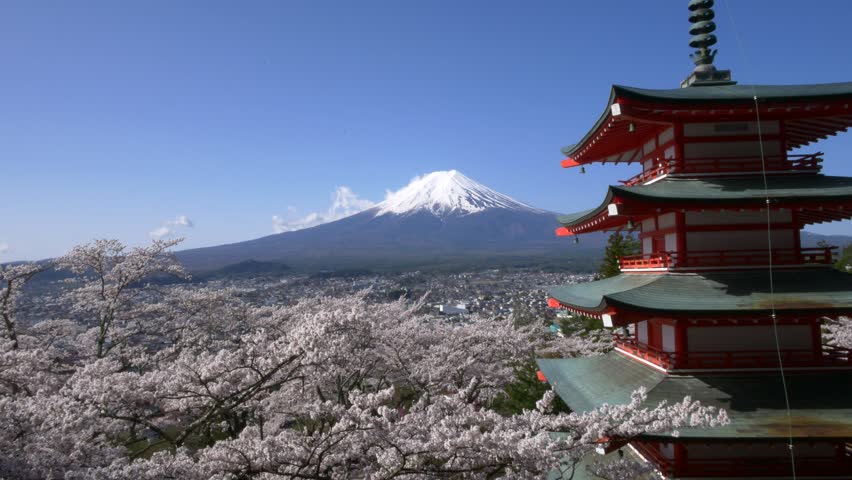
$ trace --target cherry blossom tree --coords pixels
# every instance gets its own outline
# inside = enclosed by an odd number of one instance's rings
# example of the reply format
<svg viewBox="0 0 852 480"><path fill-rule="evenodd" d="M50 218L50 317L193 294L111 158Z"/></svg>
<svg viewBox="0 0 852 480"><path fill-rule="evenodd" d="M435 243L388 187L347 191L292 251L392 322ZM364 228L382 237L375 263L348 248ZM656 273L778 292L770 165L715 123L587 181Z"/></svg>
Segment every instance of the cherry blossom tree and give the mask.
<svg viewBox="0 0 852 480"><path fill-rule="evenodd" d="M292 305L256 307L243 302L234 290L182 285L155 287L147 282L153 274L185 274L167 250L177 243L156 241L149 247L130 249L115 241L98 241L76 248L58 263L78 275L65 299L84 323L49 318L17 334L17 348L3 347L0 366L0 477L89 479L138 478L294 478L309 479L360 478L536 478L561 467L567 479L574 464L604 438L630 438L644 432L664 432L726 423L725 414L686 399L681 403L644 409L645 393L636 391L630 404L603 407L589 413L553 414L554 392L549 391L534 409L503 416L492 408L494 400L513 380L517 360L542 355L572 356L597 354L610 347L606 334L560 338L535 325L477 317L455 323L419 313L421 304L408 302L372 303L366 293L332 298L305 298ZM622 462L599 470L601 478L642 470L638 465Z"/></svg>
<svg viewBox="0 0 852 480"><path fill-rule="evenodd" d="M24 285L28 282L38 273L49 266L45 264L26 263L15 265L0 265L0 317L3 321L3 332L4 336L10 343L8 348L14 350L19 347L18 340L18 335L15 314L16 302Z"/></svg>
<svg viewBox="0 0 852 480"><path fill-rule="evenodd" d="M852 349L852 318L842 316L835 319L825 319L826 340L827 340L829 344L848 349Z"/></svg>
<svg viewBox="0 0 852 480"><path fill-rule="evenodd" d="M352 393L347 407L335 402L312 402L305 405L305 427L296 429L283 426L265 431L257 427L249 427L237 438L222 441L195 453L185 449L172 454L160 454L130 463L124 459L87 474L87 478L301 478L322 479L360 477L377 479L453 477L464 478L539 478L562 465L572 465L606 436L626 438L648 431L666 431L688 426L716 425L727 421L724 416L687 399L680 404L649 409L639 408L646 397L643 391L635 393L630 404L603 408L586 414L549 415L548 410L554 394L547 395L536 410L508 418L469 402L470 392L465 388L454 394L421 397L407 413L391 407L394 395L393 388L372 394ZM643 466L622 462L617 470L620 474L643 471ZM613 473L611 467L600 473ZM558 436L550 435L554 431L563 432Z"/></svg>
<svg viewBox="0 0 852 480"><path fill-rule="evenodd" d="M140 296L145 294L145 289L131 287L154 274L166 274L185 276L185 272L168 250L182 241L182 239L156 240L149 246L130 249L117 240L100 239L88 244L77 246L67 255L59 259L57 265L76 274L83 284L71 292L69 301L78 314L88 315L95 326L93 333L95 356L100 359L113 348L122 344L136 332L138 313L133 307Z"/></svg>

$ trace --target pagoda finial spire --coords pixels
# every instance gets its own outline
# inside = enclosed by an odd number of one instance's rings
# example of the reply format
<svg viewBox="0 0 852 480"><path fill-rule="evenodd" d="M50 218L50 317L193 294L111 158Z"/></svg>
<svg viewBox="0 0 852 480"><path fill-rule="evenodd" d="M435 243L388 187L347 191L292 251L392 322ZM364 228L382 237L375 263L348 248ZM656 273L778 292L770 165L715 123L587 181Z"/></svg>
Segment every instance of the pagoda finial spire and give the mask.
<svg viewBox="0 0 852 480"><path fill-rule="evenodd" d="M717 27L713 21L715 14L713 8L714 0L690 0L688 6L689 12L689 21L691 25L689 32L692 36L689 43L690 47L698 49L690 57L696 66L691 74L681 83L681 87L709 85L724 85L736 83L731 80L730 70L717 70L713 64L717 51L710 48L717 43L717 38L713 33Z"/></svg>

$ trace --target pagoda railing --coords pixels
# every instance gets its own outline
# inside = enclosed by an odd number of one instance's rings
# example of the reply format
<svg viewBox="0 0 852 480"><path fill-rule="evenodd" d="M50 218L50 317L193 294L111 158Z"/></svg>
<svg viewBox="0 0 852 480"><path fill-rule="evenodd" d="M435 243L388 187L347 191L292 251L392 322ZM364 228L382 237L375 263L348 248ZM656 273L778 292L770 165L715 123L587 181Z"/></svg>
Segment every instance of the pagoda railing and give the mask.
<svg viewBox="0 0 852 480"><path fill-rule="evenodd" d="M729 250L715 250L680 252L661 252L619 257L620 270L660 269L681 269L723 267L745 267L764 266L769 264L771 259L772 265L806 265L810 264L829 265L835 261L833 251L839 247L833 246L826 247L777 249Z"/></svg>
<svg viewBox="0 0 852 480"><path fill-rule="evenodd" d="M765 458L749 456L737 456L702 458L689 458L680 463L672 458L668 458L652 446L646 446L639 442L637 446L641 454L653 462L664 474L682 476L729 476L733 474L739 475L768 475L787 476L790 471L789 461L782 461L785 451L780 449L778 457L771 457ZM847 457L808 457L797 460L797 472L801 474L805 473L809 475L829 475L848 471L852 464ZM741 448L749 449L749 444L744 444ZM787 448L785 444L780 448Z"/></svg>
<svg viewBox="0 0 852 480"><path fill-rule="evenodd" d="M773 478L789 478L790 471L789 456L784 458L782 450L776 458L764 458L744 456L733 456L726 458L719 457L694 459L690 458L682 465L667 466L671 468L675 468L679 476L729 476L733 474L740 476L760 475L760 479L772 474ZM798 475L819 476L830 475L835 477L839 473L847 473L852 465L848 459L843 457L807 457L797 459L796 471Z"/></svg>
<svg viewBox="0 0 852 480"><path fill-rule="evenodd" d="M767 156L763 158L751 156L691 159L686 161L682 159L670 159L658 160L652 168L646 170L627 180L621 180L620 183L629 186L641 184L666 174L708 174L713 173L726 174L744 172L761 172L765 170L772 173L789 172L817 172L821 170L822 152L812 154L772 156Z"/></svg>
<svg viewBox="0 0 852 480"><path fill-rule="evenodd" d="M638 442L635 446L643 456L647 458L655 464L665 474L673 474L675 466L674 459L666 457L657 447L657 445L649 445L644 442Z"/></svg>
<svg viewBox="0 0 852 480"><path fill-rule="evenodd" d="M615 334L615 346L639 358L643 359L667 369L715 369L738 368L774 368L778 366L779 351L773 350L676 352L667 352L637 341L635 337ZM780 350L781 360L785 366L805 367L828 366L852 366L852 350L831 345L823 345L821 351L807 350Z"/></svg>

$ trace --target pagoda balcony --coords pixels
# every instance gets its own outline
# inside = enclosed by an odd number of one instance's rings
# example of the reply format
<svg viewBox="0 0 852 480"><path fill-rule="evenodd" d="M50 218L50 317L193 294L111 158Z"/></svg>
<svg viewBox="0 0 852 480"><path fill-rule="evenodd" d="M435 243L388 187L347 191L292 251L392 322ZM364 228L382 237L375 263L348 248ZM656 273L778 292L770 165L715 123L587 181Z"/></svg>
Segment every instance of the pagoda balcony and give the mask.
<svg viewBox="0 0 852 480"><path fill-rule="evenodd" d="M765 171L769 173L816 173L821 170L822 152L810 154L775 156L768 156L763 159L753 156L691 159L687 161L680 159L667 159L659 161L653 168L646 170L627 180L619 180L626 186L640 185L667 174L713 174L726 175L741 173L759 173Z"/></svg>
<svg viewBox="0 0 852 480"><path fill-rule="evenodd" d="M633 336L615 335L615 347L633 356L659 366L667 370L695 369L706 370L740 368L758 368L762 369L778 367L779 352L775 350L681 352L667 352L660 349L640 342ZM781 350L780 354L784 367L823 367L827 366L844 367L852 367L852 350L831 345L823 345L821 350Z"/></svg>
<svg viewBox="0 0 852 480"><path fill-rule="evenodd" d="M835 259L834 250L839 247L833 246L828 247L775 249L691 251L687 252L661 252L619 257L619 266L622 271L637 271L646 270L653 271L726 268L751 268L768 266L771 260L772 265L781 266L832 265Z"/></svg>
<svg viewBox="0 0 852 480"><path fill-rule="evenodd" d="M773 475L779 478L787 478L790 472L789 458L782 455L787 452L782 450L777 457L744 457L742 454L704 458L689 458L688 462L679 462L661 453L659 449L647 442L634 443L639 452L646 458L650 460L666 475L689 476L703 477L710 476L728 477L734 474L738 477L748 475ZM800 475L804 474L816 476L835 475L840 472L847 472L852 467L852 463L846 455L831 457L815 457L801 458L797 460L797 471ZM731 448L749 450L754 444L744 443L738 447L726 446L729 452ZM788 448L784 444L782 448Z"/></svg>

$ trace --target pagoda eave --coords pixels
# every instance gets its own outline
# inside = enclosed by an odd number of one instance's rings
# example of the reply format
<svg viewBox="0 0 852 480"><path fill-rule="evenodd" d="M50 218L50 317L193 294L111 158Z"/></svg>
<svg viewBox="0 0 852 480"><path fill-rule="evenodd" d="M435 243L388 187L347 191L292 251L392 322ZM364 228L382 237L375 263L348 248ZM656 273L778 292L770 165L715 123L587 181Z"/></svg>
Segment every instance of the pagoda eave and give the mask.
<svg viewBox="0 0 852 480"><path fill-rule="evenodd" d="M679 317L692 319L728 317L746 319L775 312L779 315L804 316L837 314L844 315L852 314L852 276L832 269L814 269L810 270L781 270L774 272L774 282L770 290L767 270L757 270L730 272L682 273L666 273L639 275L624 274L592 282L551 288L547 294L562 307L575 312L601 318L607 314L613 326L620 326L653 316Z"/></svg>
<svg viewBox="0 0 852 480"><path fill-rule="evenodd" d="M563 148L562 152L567 158L562 163L564 168L597 162L630 163L641 160L642 144L648 136L673 125L688 122L753 121L756 114L754 96L758 97L758 110L762 121L784 120L786 124L787 150L791 150L835 134L852 126L852 82L832 84L793 86L730 85L664 90L651 90L620 86L612 86L606 109L592 128L578 143Z"/></svg>
<svg viewBox="0 0 852 480"><path fill-rule="evenodd" d="M650 318L661 317L686 321L692 324L705 323L710 323L714 325L736 325L745 323L752 325L797 324L803 321L817 320L828 315L852 315L852 307L814 309L813 306L780 310L774 310L776 321L767 320L774 311L769 309L744 312L740 310L720 310L709 312L696 312L684 310L667 310L644 308L618 302L607 298L597 307L591 308L578 306L567 302L563 302L553 297L549 297L548 302L552 308L564 309L574 314L590 317L604 321L607 328L615 328L624 327Z"/></svg>
<svg viewBox="0 0 852 480"><path fill-rule="evenodd" d="M606 196L598 207L573 214L558 216L557 220L567 231L567 236L605 230L621 230L631 221L635 223L646 217L666 212L741 210L764 210L768 204L770 209L790 209L799 212L798 220L802 225L834 221L852 218L852 178L817 175L801 176L769 176L765 185L762 177L745 177L689 178L665 177L651 184L631 186L610 186Z"/></svg>
<svg viewBox="0 0 852 480"><path fill-rule="evenodd" d="M569 407L580 413L592 410L604 404L629 403L632 392L640 388L646 388L647 397L642 407L653 408L665 401L670 404L680 402L687 395L705 405L725 409L731 420L730 425L704 429L682 428L677 437L670 432L641 435L646 439L698 441L711 439L726 440L730 439L763 441L775 439L787 439L791 432L794 439L852 440L852 371L787 373L786 379L790 393L792 420L789 424L783 398L777 393L782 390L780 377L773 375L757 375L737 372L670 376L658 370L650 369L618 352L611 352L602 356L567 359L537 359L538 366L548 382Z"/></svg>

